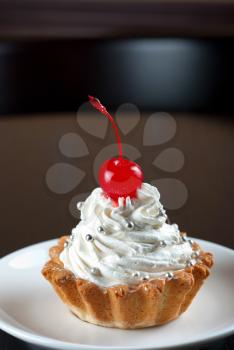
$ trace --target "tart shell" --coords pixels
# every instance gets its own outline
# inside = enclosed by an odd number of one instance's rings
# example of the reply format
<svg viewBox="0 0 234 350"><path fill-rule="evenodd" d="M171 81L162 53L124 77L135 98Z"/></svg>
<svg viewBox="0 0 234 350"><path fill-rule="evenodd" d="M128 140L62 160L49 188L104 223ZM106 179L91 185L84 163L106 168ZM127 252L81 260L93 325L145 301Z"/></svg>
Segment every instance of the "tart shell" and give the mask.
<svg viewBox="0 0 234 350"><path fill-rule="evenodd" d="M43 276L50 282L57 293L62 300L74 314L84 321L98 325L108 327L113 327L125 329L132 329L148 327L164 324L179 317L188 307L205 280L209 275L209 271L213 264L213 257L211 253L201 252L198 262L193 266L174 272L174 277L171 279L158 279L143 281L135 286L125 285L121 285L109 287L101 287L89 281L75 277L73 273L65 268L59 258L60 253L64 248L64 244L68 236L64 236L59 239L58 244L50 249L49 253L51 258L44 266L42 272ZM195 242L192 249L200 248Z"/></svg>

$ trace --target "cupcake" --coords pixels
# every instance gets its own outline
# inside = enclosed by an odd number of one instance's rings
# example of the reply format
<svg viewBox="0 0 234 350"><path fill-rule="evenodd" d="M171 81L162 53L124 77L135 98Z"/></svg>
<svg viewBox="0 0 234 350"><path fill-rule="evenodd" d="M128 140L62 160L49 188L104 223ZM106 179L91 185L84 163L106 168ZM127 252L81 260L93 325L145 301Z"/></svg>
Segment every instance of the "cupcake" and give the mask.
<svg viewBox="0 0 234 350"><path fill-rule="evenodd" d="M188 307L205 280L208 276L213 263L212 253L204 252L197 243L187 238L186 234L181 232L176 224L169 224L166 213L160 201L160 195L156 187L142 181L143 177L140 167L136 164L120 157L109 160L104 163L100 170L99 176L101 187L94 189L90 196L83 202L76 205L80 211L80 222L72 231L71 235L61 237L56 245L49 250L50 259L43 268L42 273L47 280L51 283L58 295L71 311L82 320L102 326L132 329L155 326L166 323L179 317Z"/></svg>

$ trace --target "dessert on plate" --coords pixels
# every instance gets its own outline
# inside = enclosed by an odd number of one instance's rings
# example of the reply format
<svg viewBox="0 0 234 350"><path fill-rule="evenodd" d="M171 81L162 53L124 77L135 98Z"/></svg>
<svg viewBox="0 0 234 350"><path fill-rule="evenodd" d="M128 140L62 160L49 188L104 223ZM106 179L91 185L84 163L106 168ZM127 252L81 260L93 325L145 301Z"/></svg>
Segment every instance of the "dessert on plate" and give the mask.
<svg viewBox="0 0 234 350"><path fill-rule="evenodd" d="M56 246L50 248L50 259L43 268L42 272L44 276L52 285L59 296L72 312L84 321L103 326L130 329L148 327L166 323L176 318L186 310L207 277L213 264L212 253L204 252L200 246L180 231L177 225L168 223L166 213L160 201L160 195L156 187L143 182L143 174L139 165L133 162L123 158L118 132L115 126L115 131L118 139L120 157L105 161L100 169L99 176L100 187L95 189L85 201L77 204L81 214L81 219L70 235L61 237ZM90 97L92 105L106 115L114 126L113 119L97 99Z"/></svg>

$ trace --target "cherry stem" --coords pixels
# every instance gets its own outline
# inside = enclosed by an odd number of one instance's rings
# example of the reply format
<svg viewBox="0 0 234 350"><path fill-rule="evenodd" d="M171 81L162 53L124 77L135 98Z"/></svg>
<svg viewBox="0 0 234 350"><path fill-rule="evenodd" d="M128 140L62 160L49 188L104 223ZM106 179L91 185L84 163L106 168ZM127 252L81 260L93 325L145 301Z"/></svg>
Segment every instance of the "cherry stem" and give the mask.
<svg viewBox="0 0 234 350"><path fill-rule="evenodd" d="M111 123L116 135L117 142L118 146L119 154L119 158L123 158L123 154L122 145L119 133L118 128L113 117L112 117L106 109L97 98L94 97L89 95L89 101L94 108L101 112L104 116L108 118Z"/></svg>

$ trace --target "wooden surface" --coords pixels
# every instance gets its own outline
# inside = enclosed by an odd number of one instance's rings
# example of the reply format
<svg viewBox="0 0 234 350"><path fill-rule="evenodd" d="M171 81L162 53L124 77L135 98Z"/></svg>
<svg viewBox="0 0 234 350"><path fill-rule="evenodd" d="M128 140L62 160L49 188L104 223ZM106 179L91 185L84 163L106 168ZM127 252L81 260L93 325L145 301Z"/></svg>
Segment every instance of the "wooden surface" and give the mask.
<svg viewBox="0 0 234 350"><path fill-rule="evenodd" d="M194 1L159 0L129 1L84 1L66 0L68 1L54 0L47 1L31 0L0 0L0 38L8 39L11 38L38 38L42 39L49 38L97 38L161 36L234 36L234 6L233 1L204 0Z"/></svg>
<svg viewBox="0 0 234 350"><path fill-rule="evenodd" d="M113 136L110 131L107 138L103 141L89 135L79 128L75 114L55 114L51 115L40 115L0 118L0 148L1 170L0 193L1 193L0 210L1 215L0 226L2 241L0 248L0 256L22 247L37 242L61 236L65 233L69 233L77 222L71 215L68 209L70 200L74 195L91 190L97 186L92 171L93 161L99 151L105 146L113 142ZM234 139L233 135L234 127L234 122L221 115L207 117L206 115L172 114L175 118L177 123L177 132L175 137L170 141L159 146L146 148L142 146L142 130L149 114L144 113L137 128L126 136L122 135L124 141L140 149L143 155L138 161L144 168L146 182L156 178L174 177L184 182L188 190L188 200L181 209L169 211L170 221L178 223L181 229L187 231L189 235L219 243L234 248L233 223L234 193L233 179L234 175ZM86 175L78 187L68 194L60 195L51 192L46 186L45 175L50 166L57 162L67 162L85 171ZM152 160L162 151L169 147L177 147L185 154L185 166L175 174L169 174L150 165ZM67 158L59 152L58 145L60 138L67 132L79 133L88 146L90 155L79 159Z"/></svg>

